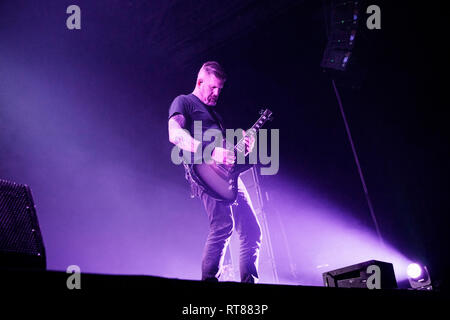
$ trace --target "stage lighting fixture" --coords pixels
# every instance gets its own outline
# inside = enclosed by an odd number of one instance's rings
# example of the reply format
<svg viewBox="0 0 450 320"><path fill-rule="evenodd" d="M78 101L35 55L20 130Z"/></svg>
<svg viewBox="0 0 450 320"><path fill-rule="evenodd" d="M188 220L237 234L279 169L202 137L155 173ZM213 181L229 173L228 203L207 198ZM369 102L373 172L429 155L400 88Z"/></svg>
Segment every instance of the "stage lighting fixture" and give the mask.
<svg viewBox="0 0 450 320"><path fill-rule="evenodd" d="M353 13L353 20L356 24L356 22L358 18L358 9L355 9Z"/></svg>
<svg viewBox="0 0 450 320"><path fill-rule="evenodd" d="M349 61L354 45L359 22L358 10L359 5L358 1L352 1L334 0L331 5L330 16L330 27L327 33L328 39L327 43L321 63L322 68L341 70L345 70Z"/></svg>
<svg viewBox="0 0 450 320"><path fill-rule="evenodd" d="M377 285L379 289L393 289L398 288L392 263L374 260L364 262L331 271L326 272L322 274L324 286L329 287L354 288L364 288L369 289L374 288L369 285L373 276L376 276L372 268L377 269L379 273L378 278L379 283Z"/></svg>
<svg viewBox="0 0 450 320"><path fill-rule="evenodd" d="M415 279L421 276L422 272L422 269L419 264L415 263L411 263L413 264L409 264L407 268L407 273L409 277Z"/></svg>
<svg viewBox="0 0 450 320"><path fill-rule="evenodd" d="M417 290L432 290L431 278L429 274L428 270L426 266L422 266L417 263L413 263L409 265L408 264L407 270L408 280L410 285L412 289Z"/></svg>

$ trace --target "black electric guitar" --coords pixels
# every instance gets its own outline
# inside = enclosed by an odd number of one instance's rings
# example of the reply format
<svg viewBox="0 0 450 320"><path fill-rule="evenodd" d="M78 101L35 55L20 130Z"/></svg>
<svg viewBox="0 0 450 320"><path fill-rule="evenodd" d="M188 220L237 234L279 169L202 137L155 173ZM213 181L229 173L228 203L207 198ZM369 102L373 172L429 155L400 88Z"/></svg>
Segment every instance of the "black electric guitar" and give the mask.
<svg viewBox="0 0 450 320"><path fill-rule="evenodd" d="M237 164L237 159L244 158L238 154L242 153L245 159L247 157L248 153L245 143L244 137L232 148L228 148L233 150L236 158L235 164L221 164L214 161L210 163L190 164L185 164L186 171L193 181L205 189L206 192L216 198L230 203L235 201L238 193L237 181L240 173L250 168L250 166L246 164ZM246 131L246 136L252 136L256 137L258 130L264 125L267 120L271 120L272 112L268 109L259 111L261 115L258 120L251 128ZM224 138L223 145L227 147L228 143Z"/></svg>

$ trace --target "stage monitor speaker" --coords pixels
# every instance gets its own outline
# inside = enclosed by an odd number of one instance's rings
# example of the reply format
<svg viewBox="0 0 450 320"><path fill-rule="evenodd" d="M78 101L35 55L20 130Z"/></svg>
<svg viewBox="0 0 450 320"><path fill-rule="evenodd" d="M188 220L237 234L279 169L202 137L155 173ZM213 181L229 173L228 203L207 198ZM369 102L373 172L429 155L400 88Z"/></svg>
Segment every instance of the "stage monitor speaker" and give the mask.
<svg viewBox="0 0 450 320"><path fill-rule="evenodd" d="M0 179L0 269L25 269L46 270L46 258L44 245L36 214L36 210L29 186L15 183Z"/></svg>
<svg viewBox="0 0 450 320"><path fill-rule="evenodd" d="M374 265L379 267L380 271L380 289L392 289L397 288L397 284L394 272L393 265L390 263L374 260L368 261L353 265L323 273L323 277L324 285L328 287L357 288L368 288L367 284L367 280L373 273L367 271L368 267Z"/></svg>

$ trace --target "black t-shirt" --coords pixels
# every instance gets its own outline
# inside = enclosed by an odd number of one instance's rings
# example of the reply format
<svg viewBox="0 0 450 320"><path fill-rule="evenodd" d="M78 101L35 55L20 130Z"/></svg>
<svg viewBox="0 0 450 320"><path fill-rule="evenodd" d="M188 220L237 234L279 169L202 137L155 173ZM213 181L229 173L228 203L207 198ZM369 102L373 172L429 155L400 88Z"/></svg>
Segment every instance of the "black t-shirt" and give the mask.
<svg viewBox="0 0 450 320"><path fill-rule="evenodd" d="M219 129L225 138L225 130L223 127L223 121L219 114L213 109L216 108L204 104L198 97L191 93L187 95L178 95L173 101L169 109L169 119L176 114L182 114L186 120L186 128L194 137L194 121L202 121L202 131L204 132L209 129Z"/></svg>

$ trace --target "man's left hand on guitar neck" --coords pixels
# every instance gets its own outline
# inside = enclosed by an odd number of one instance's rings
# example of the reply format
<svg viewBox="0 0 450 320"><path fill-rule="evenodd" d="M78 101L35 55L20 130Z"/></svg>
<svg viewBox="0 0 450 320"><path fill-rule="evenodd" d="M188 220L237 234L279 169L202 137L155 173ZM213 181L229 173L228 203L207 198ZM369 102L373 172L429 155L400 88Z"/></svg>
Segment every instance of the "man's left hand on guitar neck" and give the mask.
<svg viewBox="0 0 450 320"><path fill-rule="evenodd" d="M252 135L247 135L246 137L246 133L244 129L243 131L244 141L246 146L246 150L248 153L252 152L253 149L255 144L255 137Z"/></svg>

